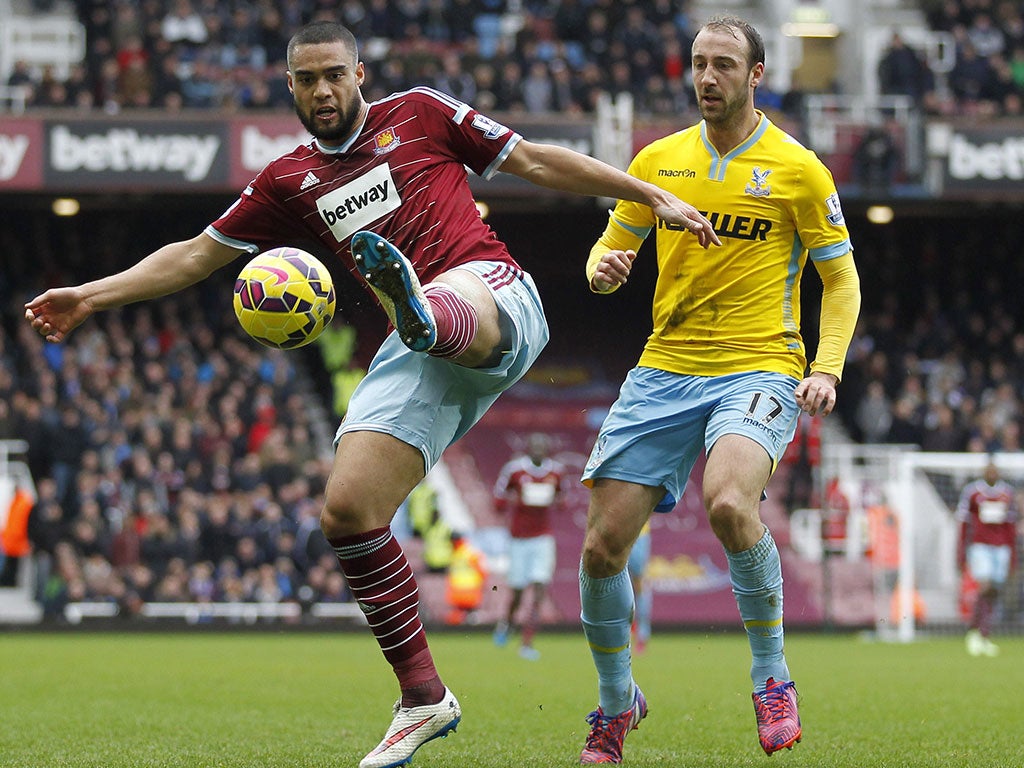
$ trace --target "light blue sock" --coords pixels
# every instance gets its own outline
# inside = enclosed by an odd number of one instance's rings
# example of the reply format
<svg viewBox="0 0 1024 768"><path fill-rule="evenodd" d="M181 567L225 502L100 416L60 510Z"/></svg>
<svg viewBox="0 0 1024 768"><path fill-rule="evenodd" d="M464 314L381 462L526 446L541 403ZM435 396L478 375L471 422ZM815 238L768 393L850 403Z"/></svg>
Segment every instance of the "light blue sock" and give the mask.
<svg viewBox="0 0 1024 768"><path fill-rule="evenodd" d="M581 619L598 674L599 690L599 703L605 715L614 716L632 707L634 693L631 670L630 637L634 599L632 586L627 570L606 578L592 578L585 573L581 567L579 573L581 604Z"/></svg>
<svg viewBox="0 0 1024 768"><path fill-rule="evenodd" d="M753 548L737 553L726 552L733 591L747 634L752 654L751 676L755 691L763 689L769 676L786 682L791 679L784 652L783 607L783 583L780 554L767 527L763 536Z"/></svg>

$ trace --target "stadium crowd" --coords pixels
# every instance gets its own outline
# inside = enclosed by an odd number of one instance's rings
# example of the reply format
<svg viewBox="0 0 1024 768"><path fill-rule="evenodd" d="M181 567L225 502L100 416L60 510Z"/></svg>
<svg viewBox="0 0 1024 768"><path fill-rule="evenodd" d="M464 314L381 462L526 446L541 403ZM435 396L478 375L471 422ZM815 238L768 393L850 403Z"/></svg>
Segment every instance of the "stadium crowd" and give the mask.
<svg viewBox="0 0 1024 768"><path fill-rule="evenodd" d="M80 0L74 5L86 32L86 58L63 79L52 68L36 71L23 62L16 66L6 84L29 87L28 108L68 107L114 113L138 108L243 110L252 109L291 109L292 101L284 81L286 42L302 23L321 18L342 19L361 42L367 77L363 92L369 101L418 85L433 86L485 111L591 113L601 92L627 91L635 95L639 112L679 115L693 109L692 89L686 78L691 27L686 0L418 0L327 3L322 0L302 0L234 2L223 0Z"/></svg>
<svg viewBox="0 0 1024 768"><path fill-rule="evenodd" d="M7 85L28 87L28 108L66 107L115 113L139 108L244 110L292 108L283 77L286 42L297 27L315 18L340 17L360 39L367 70L366 95L369 101L417 85L431 85L485 111L590 113L601 92L631 92L638 114L685 116L695 110L687 72L693 24L688 0L418 0L327 3L323 0L115 0L76 0L74 8L86 31L86 58L65 77L19 62L8 77ZM896 30L878 65L881 92L912 96L925 111L933 114L1024 115L1024 16L1020 4L1006 0L921 0L930 29L951 34L955 51L951 71L934 71L923 51L908 44ZM800 104L799 91L779 95L763 84L758 95L759 105L796 115Z"/></svg>
<svg viewBox="0 0 1024 768"><path fill-rule="evenodd" d="M886 94L911 96L927 113L942 115L967 115L989 117L1024 115L1024 11L1020 3L1009 0L921 0L930 30L949 34L954 48L951 68L947 72L944 65L935 72L923 51L908 45L899 32L895 32L879 64L878 71L881 91Z"/></svg>
<svg viewBox="0 0 1024 768"><path fill-rule="evenodd" d="M913 444L929 451L1021 451L1024 417L1024 321L1017 293L1024 271L1019 255L1024 245L1017 220L996 215L969 218L964 214L951 218L935 216L901 225L864 229L854 234L859 270L877 289L866 288L864 309L851 348L838 405L850 433L860 442Z"/></svg>
<svg viewBox="0 0 1024 768"><path fill-rule="evenodd" d="M62 277L39 271L38 264L55 264L47 244L61 248L65 274L113 271L116 254L133 250L143 230L156 228L143 217L131 226L115 214L92 233L104 241L106 249L50 237L38 216L19 234L4 228L4 263L0 270L5 323L0 338L0 438L28 440L27 460L39 494L28 524L36 558L38 595L48 617L59 618L68 601L115 601L128 616L147 602L337 602L351 599L334 555L319 530L321 495L331 464L330 437L333 423L316 424L310 381L302 356L263 349L242 335L224 298L231 286L214 279L172 298L105 314L86 324L61 345L47 344L17 317L17 307L39 283Z"/></svg>

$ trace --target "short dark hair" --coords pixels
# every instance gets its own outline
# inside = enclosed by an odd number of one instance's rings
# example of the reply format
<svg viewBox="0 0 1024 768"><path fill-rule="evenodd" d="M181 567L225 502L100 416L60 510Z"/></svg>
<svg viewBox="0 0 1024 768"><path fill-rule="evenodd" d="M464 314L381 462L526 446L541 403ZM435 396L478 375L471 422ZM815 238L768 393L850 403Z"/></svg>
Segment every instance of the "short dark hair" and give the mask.
<svg viewBox="0 0 1024 768"><path fill-rule="evenodd" d="M354 59L358 61L358 47L354 36L350 30L340 23L329 21L316 21L301 27L290 39L287 48L287 60L290 69L294 51L299 46L303 45L342 42L351 53Z"/></svg>
<svg viewBox="0 0 1024 768"><path fill-rule="evenodd" d="M762 36L751 24L738 17L727 15L719 15L710 19L702 26L701 30L708 29L719 31L727 31L735 37L737 30L745 38L748 44L748 67L751 68L758 63L765 64L765 45Z"/></svg>

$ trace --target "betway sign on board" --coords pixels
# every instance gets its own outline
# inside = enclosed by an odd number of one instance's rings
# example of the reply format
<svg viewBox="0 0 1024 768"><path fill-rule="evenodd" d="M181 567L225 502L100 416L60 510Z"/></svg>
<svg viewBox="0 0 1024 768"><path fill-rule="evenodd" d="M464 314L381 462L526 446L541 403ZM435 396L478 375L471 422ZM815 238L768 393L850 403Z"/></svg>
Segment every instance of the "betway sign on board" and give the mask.
<svg viewBox="0 0 1024 768"><path fill-rule="evenodd" d="M32 190L36 190L42 188L42 126L38 121L26 119L2 119L0 123L0 191L6 188Z"/></svg>
<svg viewBox="0 0 1024 768"><path fill-rule="evenodd" d="M267 163L303 144L308 144L312 137L303 129L294 115L276 116L248 116L232 119L230 123L231 149L231 168L229 181L232 187L240 191L248 184Z"/></svg>
<svg viewBox="0 0 1024 768"><path fill-rule="evenodd" d="M1024 178L1024 126L1017 125L988 126L983 128L937 125L929 126L928 139L929 153L932 157L941 159L943 196L955 196L959 193L997 193L1001 195L1011 191L1018 198Z"/></svg>
<svg viewBox="0 0 1024 768"><path fill-rule="evenodd" d="M228 173L227 134L225 123L219 121L47 121L44 174L47 185L69 189L120 189L157 188L173 192L178 185L184 190L198 188L220 189L226 185Z"/></svg>

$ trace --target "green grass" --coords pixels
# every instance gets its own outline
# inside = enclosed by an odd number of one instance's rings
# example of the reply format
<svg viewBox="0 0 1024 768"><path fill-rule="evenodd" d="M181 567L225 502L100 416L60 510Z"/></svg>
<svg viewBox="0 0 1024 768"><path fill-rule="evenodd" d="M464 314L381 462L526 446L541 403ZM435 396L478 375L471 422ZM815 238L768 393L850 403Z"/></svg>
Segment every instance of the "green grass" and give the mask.
<svg viewBox="0 0 1024 768"><path fill-rule="evenodd" d="M0 634L0 767L28 768L225 767L353 768L384 732L398 688L369 634L358 633ZM960 638L930 639L909 645L873 643L850 637L790 633L786 649L799 688L805 736L802 745L768 759L757 747L747 674L748 653L743 636L694 634L657 635L634 669L650 703L650 716L627 740L624 765L636 768L849 766L859 768L967 766L1011 767L1024 764L1021 692L1024 688L1024 639L1001 639L1002 656L992 659L967 658ZM544 658L534 664L516 658L514 646L494 648L487 635L433 634L432 647L439 668L463 705L464 717L456 735L426 745L415 757L414 768L520 768L576 765L586 730L585 715L597 702L591 660L580 635L542 635L537 642Z"/></svg>

